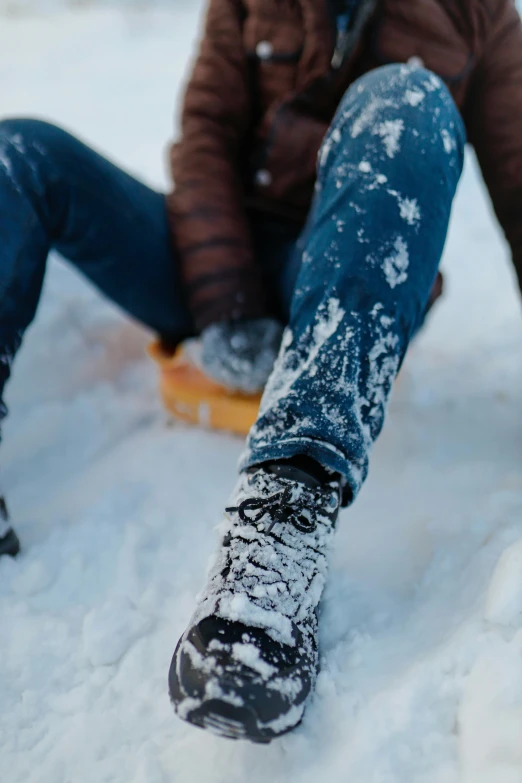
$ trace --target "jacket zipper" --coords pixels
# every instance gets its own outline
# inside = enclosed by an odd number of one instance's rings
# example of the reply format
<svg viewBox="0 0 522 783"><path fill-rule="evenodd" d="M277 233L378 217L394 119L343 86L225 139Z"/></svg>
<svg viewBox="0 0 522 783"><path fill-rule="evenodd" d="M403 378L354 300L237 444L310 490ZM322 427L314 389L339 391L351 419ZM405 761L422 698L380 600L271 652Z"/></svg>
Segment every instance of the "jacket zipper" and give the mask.
<svg viewBox="0 0 522 783"><path fill-rule="evenodd" d="M348 13L345 19L338 18L330 5L329 0L325 0L329 5L329 13L336 30L336 42L331 62L331 68L337 72L353 52L361 36L366 24L374 12L376 8L378 0L360 0L358 7L352 10L351 14Z"/></svg>

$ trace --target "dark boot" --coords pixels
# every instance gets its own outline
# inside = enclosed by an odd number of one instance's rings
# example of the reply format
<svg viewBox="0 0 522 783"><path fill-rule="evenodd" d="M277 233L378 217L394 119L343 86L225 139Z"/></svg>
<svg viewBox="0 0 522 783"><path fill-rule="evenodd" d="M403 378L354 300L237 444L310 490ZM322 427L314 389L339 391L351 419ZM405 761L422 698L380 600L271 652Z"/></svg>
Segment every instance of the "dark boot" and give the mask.
<svg viewBox="0 0 522 783"><path fill-rule="evenodd" d="M248 739L255 742L266 742L291 730L301 721L307 700L315 685L319 664L317 609L326 577L328 546L332 538L340 504L341 488L339 480L330 475L326 482L289 463L273 463L242 473L221 529L223 539L206 587L199 597L197 609L175 652L169 675L170 695L176 711L181 718L224 737Z"/></svg>
<svg viewBox="0 0 522 783"><path fill-rule="evenodd" d="M20 543L16 534L9 524L9 516L4 497L0 497L0 556L5 555L13 557L19 553L20 549Z"/></svg>

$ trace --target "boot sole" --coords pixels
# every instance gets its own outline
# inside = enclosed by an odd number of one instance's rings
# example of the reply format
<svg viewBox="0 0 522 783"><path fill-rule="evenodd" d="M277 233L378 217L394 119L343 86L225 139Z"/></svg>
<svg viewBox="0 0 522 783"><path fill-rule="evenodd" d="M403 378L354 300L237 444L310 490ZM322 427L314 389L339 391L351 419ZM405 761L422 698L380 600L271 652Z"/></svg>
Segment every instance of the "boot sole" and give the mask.
<svg viewBox="0 0 522 783"><path fill-rule="evenodd" d="M15 557L19 554L20 550L20 542L14 530L10 530L7 535L0 539L0 556L4 555L8 556Z"/></svg>
<svg viewBox="0 0 522 783"><path fill-rule="evenodd" d="M273 740L295 729L301 723L302 717L296 725L291 726L280 732L275 732L269 729L260 727L253 711L245 707L238 707L216 699L212 699L205 702L200 706L190 712L184 719L195 726L211 732L222 738L237 740L246 740L258 744L268 744Z"/></svg>
<svg viewBox="0 0 522 783"><path fill-rule="evenodd" d="M259 731L255 716L248 708L238 707L216 700L209 700L190 713L187 718L188 722L200 728L210 731L219 737L237 740L246 739L257 743L268 744L272 738Z"/></svg>

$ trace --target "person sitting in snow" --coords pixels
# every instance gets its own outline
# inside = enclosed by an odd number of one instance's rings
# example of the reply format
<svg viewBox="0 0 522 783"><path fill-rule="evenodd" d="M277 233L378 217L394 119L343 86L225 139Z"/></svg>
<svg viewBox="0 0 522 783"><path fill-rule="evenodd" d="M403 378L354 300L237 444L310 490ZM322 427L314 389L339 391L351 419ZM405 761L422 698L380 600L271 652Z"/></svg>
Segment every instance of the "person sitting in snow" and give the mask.
<svg viewBox="0 0 522 783"><path fill-rule="evenodd" d="M327 554L340 508L353 503L368 472L368 452L382 429L389 394L408 347L440 289L438 270L467 139L474 145L497 214L510 243L517 272L522 272L522 25L513 0L210 0L203 41L184 100L181 140L171 150L174 191L166 197L147 188L60 129L36 120L7 119L0 124L0 201L2 292L0 313L1 385L8 379L12 362L37 308L49 250L56 249L120 307L157 332L172 347L191 335L200 335L204 368L210 377L233 389L252 393L266 386L259 414L241 460L239 480L226 511L218 553L192 619L175 652L169 676L170 695L180 718L224 736L267 742L300 723L318 673L318 607L327 571ZM15 555L20 545L1 504L0 552Z"/></svg>

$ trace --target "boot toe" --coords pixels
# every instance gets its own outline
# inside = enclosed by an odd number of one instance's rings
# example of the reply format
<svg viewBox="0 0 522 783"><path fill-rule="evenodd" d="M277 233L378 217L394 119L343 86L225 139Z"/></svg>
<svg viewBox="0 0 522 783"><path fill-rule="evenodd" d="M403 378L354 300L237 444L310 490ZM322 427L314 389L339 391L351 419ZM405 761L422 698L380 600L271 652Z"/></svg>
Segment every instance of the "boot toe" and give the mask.
<svg viewBox="0 0 522 783"><path fill-rule="evenodd" d="M169 675L170 696L176 711L181 718L224 737L266 743L294 728L301 721L305 703L313 684L313 670L303 653L301 645L290 647L277 643L263 630L215 617L209 617L194 626L181 639L174 655Z"/></svg>

